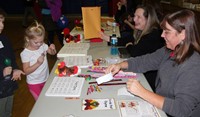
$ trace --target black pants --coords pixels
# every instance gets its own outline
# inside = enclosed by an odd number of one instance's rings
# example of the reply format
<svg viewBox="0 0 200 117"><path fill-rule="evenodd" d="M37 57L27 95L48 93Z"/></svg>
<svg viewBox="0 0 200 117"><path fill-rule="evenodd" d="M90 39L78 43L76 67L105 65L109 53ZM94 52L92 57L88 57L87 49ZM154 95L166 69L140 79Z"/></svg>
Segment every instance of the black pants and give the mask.
<svg viewBox="0 0 200 117"><path fill-rule="evenodd" d="M55 35L55 33L57 37L59 41L59 42L61 45L62 47L63 45L63 35L61 34L62 30L56 30L54 31L48 31L48 38L47 36L48 40L48 45L52 44L53 42L54 44L54 39Z"/></svg>

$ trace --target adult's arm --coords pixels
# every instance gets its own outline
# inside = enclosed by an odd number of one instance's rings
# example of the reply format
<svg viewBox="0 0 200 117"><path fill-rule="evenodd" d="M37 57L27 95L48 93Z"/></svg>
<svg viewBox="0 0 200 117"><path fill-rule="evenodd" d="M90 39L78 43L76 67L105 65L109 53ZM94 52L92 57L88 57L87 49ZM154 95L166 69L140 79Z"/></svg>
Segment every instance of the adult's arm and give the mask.
<svg viewBox="0 0 200 117"><path fill-rule="evenodd" d="M146 54L151 53L155 51L163 46L164 46L164 41L161 37L161 32L158 30L156 29L154 30L150 33L146 35L145 35L142 37L141 38L138 43L134 45L135 44L129 45L126 47L129 53L130 53L132 57L140 56Z"/></svg>

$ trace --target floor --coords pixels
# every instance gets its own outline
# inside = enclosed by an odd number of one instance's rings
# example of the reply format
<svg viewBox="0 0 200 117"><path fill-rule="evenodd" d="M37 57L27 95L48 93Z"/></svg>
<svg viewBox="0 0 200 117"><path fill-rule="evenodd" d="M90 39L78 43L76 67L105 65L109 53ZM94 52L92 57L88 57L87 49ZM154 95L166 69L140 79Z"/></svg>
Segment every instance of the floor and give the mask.
<svg viewBox="0 0 200 117"><path fill-rule="evenodd" d="M14 95L14 101L12 117L28 117L29 114L34 105L35 101L34 99L28 90L28 88L26 82L26 77L24 76L23 75L22 80L18 81L19 87L16 91ZM4 34L8 36L13 46L15 52L17 64L18 64L20 69L22 69L22 65L20 57L20 53L23 49L23 37L25 28L22 27L22 18L18 17L10 17L12 18L7 18L5 22L5 27L3 33ZM57 58L56 56L50 56L49 54L48 59L50 72ZM55 36L55 44L58 52L61 47L58 41ZM73 27L73 20L70 21L72 21L70 25L72 25L69 27ZM31 21L28 22L31 23Z"/></svg>

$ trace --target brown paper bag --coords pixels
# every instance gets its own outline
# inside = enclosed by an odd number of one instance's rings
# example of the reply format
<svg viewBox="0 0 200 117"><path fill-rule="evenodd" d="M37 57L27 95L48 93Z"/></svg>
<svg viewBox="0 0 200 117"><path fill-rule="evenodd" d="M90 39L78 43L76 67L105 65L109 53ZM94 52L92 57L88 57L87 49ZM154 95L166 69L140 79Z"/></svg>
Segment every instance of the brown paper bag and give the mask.
<svg viewBox="0 0 200 117"><path fill-rule="evenodd" d="M100 38L101 24L101 7L82 7L82 12L83 22L84 34L84 38L87 39L96 38Z"/></svg>

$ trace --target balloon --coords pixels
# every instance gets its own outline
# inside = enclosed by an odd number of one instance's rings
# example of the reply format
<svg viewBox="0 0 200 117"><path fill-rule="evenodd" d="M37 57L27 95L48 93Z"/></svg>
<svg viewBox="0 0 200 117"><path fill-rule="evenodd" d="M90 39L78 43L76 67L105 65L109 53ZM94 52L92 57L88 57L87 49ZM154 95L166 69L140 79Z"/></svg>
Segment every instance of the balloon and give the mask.
<svg viewBox="0 0 200 117"><path fill-rule="evenodd" d="M7 58L4 60L4 64L7 66L11 66L11 60Z"/></svg>

